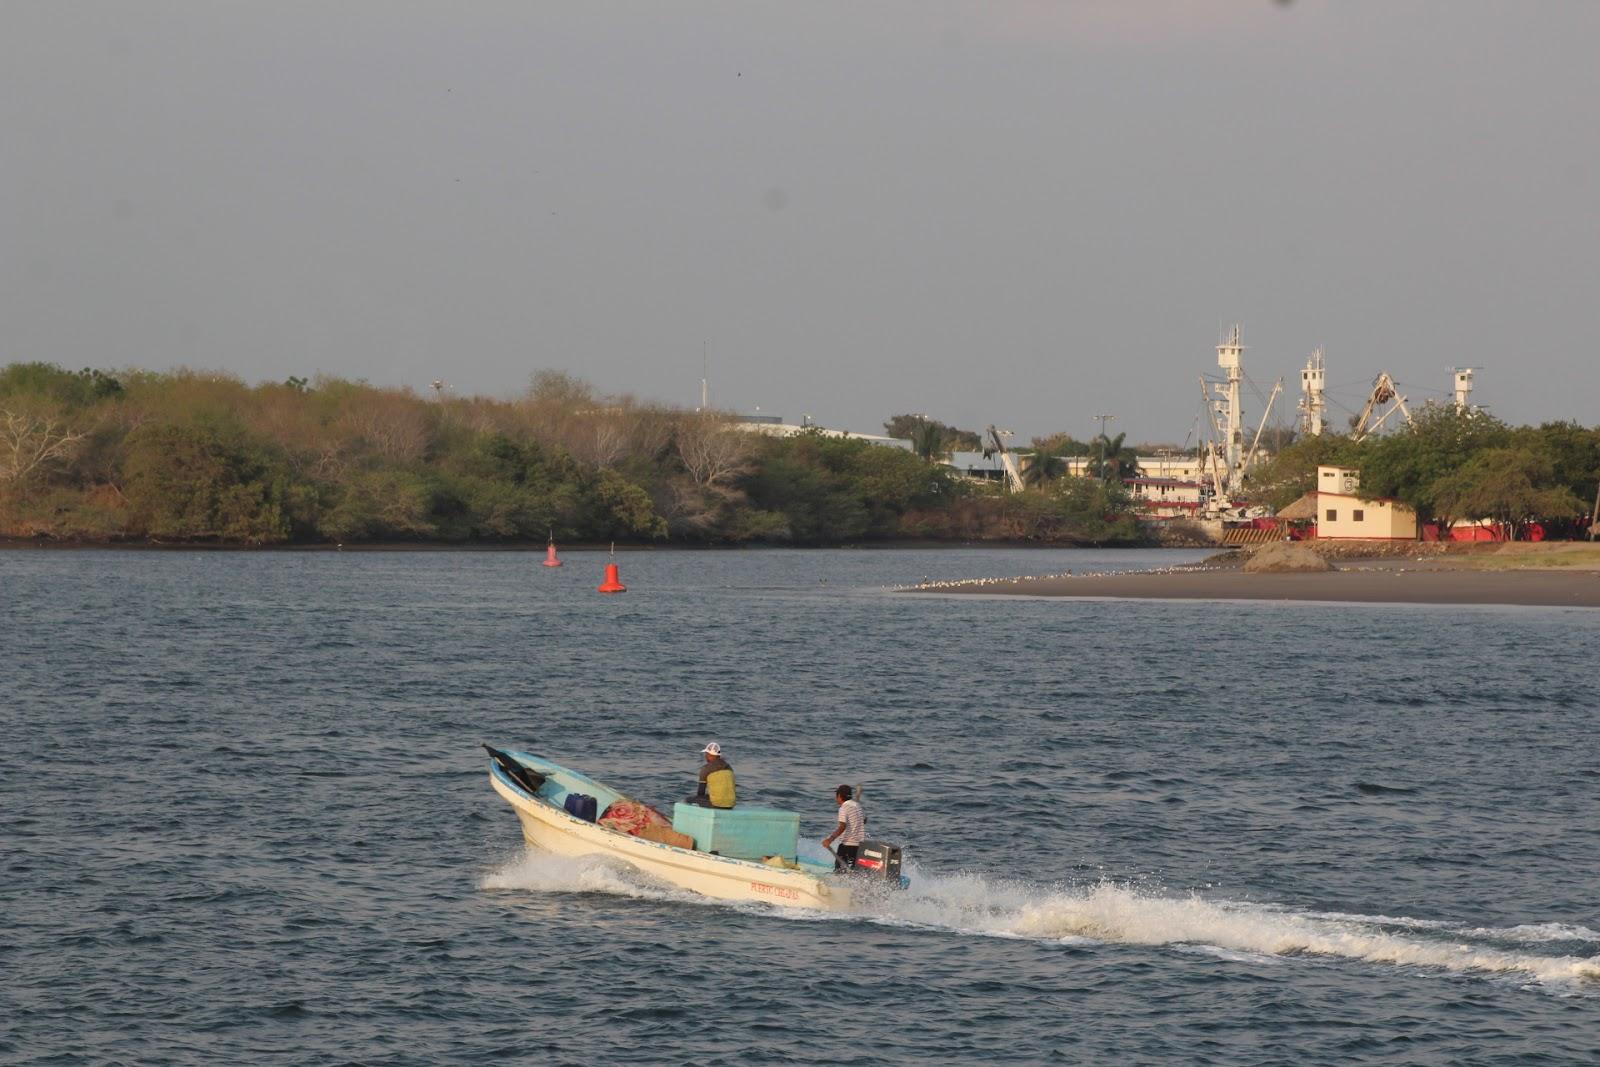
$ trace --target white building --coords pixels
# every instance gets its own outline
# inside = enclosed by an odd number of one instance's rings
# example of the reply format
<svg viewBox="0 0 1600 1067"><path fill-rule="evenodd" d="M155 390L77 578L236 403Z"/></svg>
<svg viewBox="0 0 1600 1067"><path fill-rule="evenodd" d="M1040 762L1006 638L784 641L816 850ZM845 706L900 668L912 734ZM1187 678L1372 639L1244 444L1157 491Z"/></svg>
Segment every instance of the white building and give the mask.
<svg viewBox="0 0 1600 1067"><path fill-rule="evenodd" d="M1320 465L1317 472L1316 507L1316 535L1318 539L1355 539L1416 540L1419 531L1416 513L1409 506L1389 498L1378 498L1360 493L1359 469Z"/></svg>
<svg viewBox="0 0 1600 1067"><path fill-rule="evenodd" d="M805 432L815 432L830 437L857 439L873 444L911 450L913 445L909 440L873 434L866 434L822 427L813 422L809 416L804 416L801 424L790 424L783 421L782 416L758 413L736 416L730 425L734 428L776 437L786 437Z"/></svg>

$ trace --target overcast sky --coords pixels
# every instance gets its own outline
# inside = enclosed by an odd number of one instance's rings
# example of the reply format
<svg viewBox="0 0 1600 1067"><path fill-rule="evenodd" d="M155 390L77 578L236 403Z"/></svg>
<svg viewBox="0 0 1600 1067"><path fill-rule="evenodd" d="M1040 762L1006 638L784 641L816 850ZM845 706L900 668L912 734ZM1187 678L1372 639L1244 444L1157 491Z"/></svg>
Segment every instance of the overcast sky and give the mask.
<svg viewBox="0 0 1600 1067"><path fill-rule="evenodd" d="M253 382L321 372L419 388L441 376L459 393L515 394L541 367L571 371L605 391L694 405L706 350L714 404L867 431L895 412L924 412L963 426L1090 435L1103 411L1134 439L1182 441L1194 425L1222 326L1243 323L1248 376L1263 390L1283 374L1290 416L1306 354L1324 345L1334 401L1355 408L1374 373L1389 369L1415 401L1447 393L1452 365L1481 366L1475 398L1514 423L1565 417L1600 423L1600 3L1219 0L984 3L394 2L0 0L0 362L227 369Z"/></svg>

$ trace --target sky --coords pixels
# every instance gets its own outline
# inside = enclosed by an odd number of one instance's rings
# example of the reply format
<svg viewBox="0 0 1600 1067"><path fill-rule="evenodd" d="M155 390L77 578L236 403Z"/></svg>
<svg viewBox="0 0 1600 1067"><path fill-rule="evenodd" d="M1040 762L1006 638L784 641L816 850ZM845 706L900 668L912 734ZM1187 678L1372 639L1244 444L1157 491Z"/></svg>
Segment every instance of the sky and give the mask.
<svg viewBox="0 0 1600 1067"><path fill-rule="evenodd" d="M1133 440L1184 442L1200 423L1200 374L1217 374L1215 346L1227 325L1244 328L1247 424L1279 375L1287 390L1272 421L1292 422L1301 365L1321 345L1337 422L1387 370L1414 404L1448 395L1452 366L1477 366L1475 400L1510 422L1600 421L1600 3L1454 0L1018 0L834 3L467 0L436 2L0 0L0 363L38 359L68 366L220 369L254 382L320 373L424 390L437 377L459 394L517 395L538 369L566 370L606 393L695 406L705 364L714 406L872 433L892 414L917 411L963 427L1091 436L1105 413Z"/></svg>

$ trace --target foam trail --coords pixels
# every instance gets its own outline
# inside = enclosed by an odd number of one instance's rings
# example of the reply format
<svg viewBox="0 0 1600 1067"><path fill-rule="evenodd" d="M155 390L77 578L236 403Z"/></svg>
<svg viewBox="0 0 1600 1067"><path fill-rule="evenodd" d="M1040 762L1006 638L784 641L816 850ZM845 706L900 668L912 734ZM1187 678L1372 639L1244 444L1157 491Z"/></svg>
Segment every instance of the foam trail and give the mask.
<svg viewBox="0 0 1600 1067"><path fill-rule="evenodd" d="M947 879L922 877L925 888L920 898L887 902L882 918L994 935L1060 940L1205 947L1228 959L1228 953L1274 957L1312 955L1458 972L1524 974L1541 982L1600 981L1600 957L1544 956L1496 948L1482 941L1579 940L1572 935L1585 928L1546 924L1500 929L1474 929L1400 918L1302 913L1278 907L1145 893L1121 884L1103 883L1077 891L1030 891L1022 885L991 884L978 877ZM1385 927L1404 926L1400 933Z"/></svg>
<svg viewBox="0 0 1600 1067"><path fill-rule="evenodd" d="M1540 955L1500 946L1574 941L1595 944L1600 934L1586 927L1556 923L1487 928L1405 917L1298 911L1277 905L1208 900L1195 895L1176 896L1107 881L1084 888L1049 888L1021 881L992 880L972 873L940 877L913 870L911 891L866 893L854 913L828 913L719 901L658 884L637 872L593 858L560 857L532 850L483 877L478 884L485 890L520 890L549 893L587 892L736 909L798 921L862 921L963 934L1075 944L1118 943L1196 951L1230 961L1274 964L1301 955L1405 966L1456 973L1520 975L1548 985L1600 994L1600 957Z"/></svg>
<svg viewBox="0 0 1600 1067"><path fill-rule="evenodd" d="M1341 912L1306 912L1309 917L1319 919L1359 921L1384 925L1450 932L1482 939L1523 943L1541 943L1571 941L1600 942L1600 932L1582 925L1552 922L1519 925L1508 927L1477 927L1440 920L1427 920L1404 917L1355 915ZM1273 905L1258 905L1272 910Z"/></svg>
<svg viewBox="0 0 1600 1067"><path fill-rule="evenodd" d="M1516 942L1533 943L1561 942L1570 941L1600 942L1600 932L1580 925L1557 923L1524 924L1506 928L1472 928L1464 931L1470 935L1484 938Z"/></svg>
<svg viewBox="0 0 1600 1067"><path fill-rule="evenodd" d="M686 895L656 884L630 868L607 863L596 857L566 857L529 849L516 859L485 875L479 881L480 888L487 890L523 890L545 893L594 892L645 899L679 899Z"/></svg>

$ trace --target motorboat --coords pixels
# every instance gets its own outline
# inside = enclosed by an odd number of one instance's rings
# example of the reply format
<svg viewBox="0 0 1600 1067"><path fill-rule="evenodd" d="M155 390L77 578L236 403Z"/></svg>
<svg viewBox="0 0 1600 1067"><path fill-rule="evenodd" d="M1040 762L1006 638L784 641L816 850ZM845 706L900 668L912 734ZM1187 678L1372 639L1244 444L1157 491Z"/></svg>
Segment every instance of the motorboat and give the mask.
<svg viewBox="0 0 1600 1067"><path fill-rule="evenodd" d="M489 783L516 813L528 845L562 856L601 856L621 862L665 883L713 898L834 911L849 910L853 895L869 886L901 888L910 883L901 875L899 849L873 842L876 867L838 875L833 866L798 854L798 813L744 805L724 810L676 804L670 830L659 827L649 837L604 825L607 813L638 802L580 772L526 752L497 750L485 745L491 756Z"/></svg>

